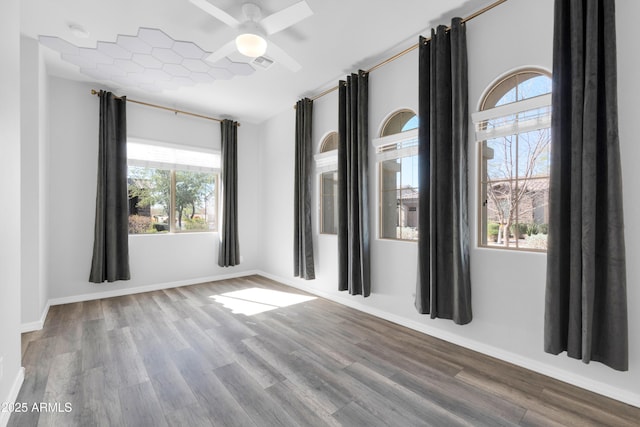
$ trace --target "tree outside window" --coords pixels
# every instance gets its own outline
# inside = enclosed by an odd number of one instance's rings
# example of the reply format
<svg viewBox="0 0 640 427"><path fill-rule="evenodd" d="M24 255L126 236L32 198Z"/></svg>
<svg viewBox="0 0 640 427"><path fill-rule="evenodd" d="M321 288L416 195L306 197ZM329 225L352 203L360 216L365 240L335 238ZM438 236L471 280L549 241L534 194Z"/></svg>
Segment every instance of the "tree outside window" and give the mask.
<svg viewBox="0 0 640 427"><path fill-rule="evenodd" d="M164 145L154 145L147 142L129 141L127 146L128 164L129 222L129 234L138 234L196 231L215 231L217 227L217 212L218 176L216 168L219 164L219 156L214 153L202 152Z"/></svg>

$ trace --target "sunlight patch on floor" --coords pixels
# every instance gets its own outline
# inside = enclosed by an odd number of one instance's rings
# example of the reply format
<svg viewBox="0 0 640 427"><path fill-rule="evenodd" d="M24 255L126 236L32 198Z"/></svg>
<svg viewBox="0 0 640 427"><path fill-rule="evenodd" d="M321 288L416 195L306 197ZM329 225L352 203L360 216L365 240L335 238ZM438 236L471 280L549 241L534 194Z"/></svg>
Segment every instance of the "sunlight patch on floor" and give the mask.
<svg viewBox="0 0 640 427"><path fill-rule="evenodd" d="M250 316L279 308L285 307L316 299L316 297L285 292L259 288L251 288L238 291L229 292L218 295L213 295L209 297L229 309L235 314L243 314Z"/></svg>

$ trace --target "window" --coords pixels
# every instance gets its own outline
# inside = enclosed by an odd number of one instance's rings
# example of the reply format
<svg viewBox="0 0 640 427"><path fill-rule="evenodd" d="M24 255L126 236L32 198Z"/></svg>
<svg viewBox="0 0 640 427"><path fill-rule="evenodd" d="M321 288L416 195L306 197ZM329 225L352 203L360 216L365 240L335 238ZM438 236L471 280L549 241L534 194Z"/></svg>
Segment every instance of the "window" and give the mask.
<svg viewBox="0 0 640 427"><path fill-rule="evenodd" d="M151 143L129 140L127 144L129 208L129 234L140 234L197 231L217 231L218 173L220 161L219 155L209 152L198 151Z"/></svg>
<svg viewBox="0 0 640 427"><path fill-rule="evenodd" d="M510 75L493 86L486 95L481 105L481 111L473 115L476 131L476 139L479 143L480 183L479 246L544 251L547 247L549 174L550 162L551 78L547 73L535 70L523 70Z"/></svg>
<svg viewBox="0 0 640 427"><path fill-rule="evenodd" d="M338 222L338 209L337 204L338 192L337 187L338 183L337 179L337 160L338 134L335 132L331 132L322 141L319 154L315 156L317 169L320 173L320 233L325 234L337 234Z"/></svg>
<svg viewBox="0 0 640 427"><path fill-rule="evenodd" d="M418 201L419 197L418 170L418 118L411 110L401 110L392 115L385 123L382 128L381 137L373 141L376 148L379 167L379 195L380 205L379 236L384 239L407 240L418 240Z"/></svg>

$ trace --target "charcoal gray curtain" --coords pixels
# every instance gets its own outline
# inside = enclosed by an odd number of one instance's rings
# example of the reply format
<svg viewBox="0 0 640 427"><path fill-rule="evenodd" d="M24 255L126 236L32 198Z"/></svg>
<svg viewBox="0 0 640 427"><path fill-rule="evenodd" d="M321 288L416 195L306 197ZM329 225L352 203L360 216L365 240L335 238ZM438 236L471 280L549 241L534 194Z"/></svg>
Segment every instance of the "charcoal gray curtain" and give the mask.
<svg viewBox="0 0 640 427"><path fill-rule="evenodd" d="M621 172L618 132L615 10L613 0L556 0L555 5L552 108L552 138L549 204L549 222L545 324L545 352L556 354L566 350L569 357L580 359L584 362L598 361L623 372L628 369L628 339L625 252Z"/></svg>
<svg viewBox="0 0 640 427"><path fill-rule="evenodd" d="M295 163L294 214L294 275L308 280L315 279L311 211L311 184L312 162L312 129L313 101L307 98L298 101L296 107Z"/></svg>
<svg viewBox="0 0 640 427"><path fill-rule="evenodd" d="M368 190L368 73L360 71L347 77L346 81L339 82L338 168L338 237L339 275L338 286L339 290L366 297L370 295L370 264Z"/></svg>
<svg viewBox="0 0 640 427"><path fill-rule="evenodd" d="M118 98L110 92L100 91L99 141L97 185L94 233L93 255L89 281L95 283L110 282L130 279L128 243L128 209L127 162L126 97Z"/></svg>
<svg viewBox="0 0 640 427"><path fill-rule="evenodd" d="M222 267L228 267L240 264L240 257L238 235L237 190L237 122L228 119L221 122L221 164L220 185L221 195L220 199L222 203L219 234L219 242L218 265Z"/></svg>
<svg viewBox="0 0 640 427"><path fill-rule="evenodd" d="M466 32L465 27L460 18L453 18L450 32L443 25L432 31L431 40L420 37L419 63L419 212L418 275L415 304L418 311L436 318L452 319L456 324L468 324L472 319L470 270L469 259L468 195L468 98Z"/></svg>

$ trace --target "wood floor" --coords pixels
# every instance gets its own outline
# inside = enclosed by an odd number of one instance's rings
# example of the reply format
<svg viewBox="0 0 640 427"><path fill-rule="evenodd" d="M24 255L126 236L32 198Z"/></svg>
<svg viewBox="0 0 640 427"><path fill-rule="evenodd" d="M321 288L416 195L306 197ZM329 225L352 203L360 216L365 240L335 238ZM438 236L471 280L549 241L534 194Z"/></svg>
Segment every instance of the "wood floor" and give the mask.
<svg viewBox="0 0 640 427"><path fill-rule="evenodd" d="M235 301L254 307L251 295L268 298L268 292L247 291L229 295L225 302L211 296L256 288L302 295L299 291L260 277L250 277L115 298L51 307L44 329L23 335L23 363L27 372L17 403L27 403L28 412L12 414L9 426L341 426L590 426L639 426L640 410L444 342L320 298L252 315L233 313L225 304ZM32 404L49 403L47 410L33 411ZM285 299L278 296L270 308Z"/></svg>

